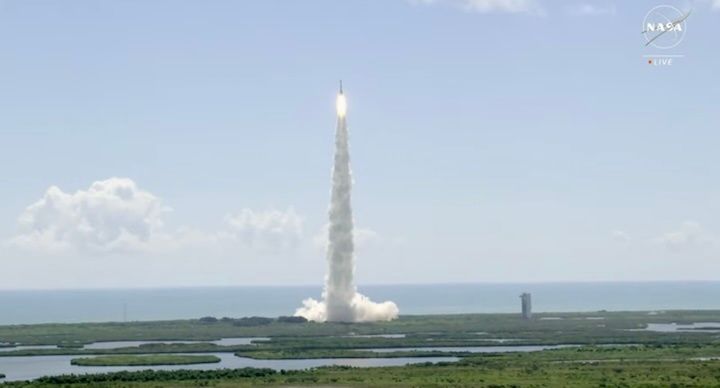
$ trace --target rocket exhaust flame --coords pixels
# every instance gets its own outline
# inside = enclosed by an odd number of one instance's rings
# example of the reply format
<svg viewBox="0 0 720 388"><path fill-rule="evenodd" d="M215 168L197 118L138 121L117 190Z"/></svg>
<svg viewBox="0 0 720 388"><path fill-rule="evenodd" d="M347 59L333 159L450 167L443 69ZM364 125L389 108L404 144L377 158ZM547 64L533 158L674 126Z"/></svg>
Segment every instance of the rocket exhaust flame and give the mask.
<svg viewBox="0 0 720 388"><path fill-rule="evenodd" d="M345 95L341 93L337 95L336 102L336 106L337 116L340 118L344 118L346 114L347 110L347 103Z"/></svg>
<svg viewBox="0 0 720 388"><path fill-rule="evenodd" d="M336 100L337 124L331 198L329 213L329 242L327 250L328 270L322 302L310 298L303 301L303 307L296 310L295 315L314 321L351 322L389 320L397 318L399 311L394 302L376 303L356 291L353 279L354 275L354 262L353 221L351 203L352 176L351 176L347 126L346 122L347 102L342 90L342 83Z"/></svg>

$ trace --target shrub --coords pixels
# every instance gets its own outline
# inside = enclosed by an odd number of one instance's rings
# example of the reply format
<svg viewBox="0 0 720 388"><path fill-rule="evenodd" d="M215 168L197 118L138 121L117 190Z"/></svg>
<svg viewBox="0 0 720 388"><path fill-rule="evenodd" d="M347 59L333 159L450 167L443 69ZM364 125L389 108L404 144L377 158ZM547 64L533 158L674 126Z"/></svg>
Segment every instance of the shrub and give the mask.
<svg viewBox="0 0 720 388"><path fill-rule="evenodd" d="M98 383L113 382L119 382L175 381L188 380L203 380L214 379L245 378L266 377L271 376L277 373L273 369L265 368L242 368L238 369L198 370L191 370L187 369L183 370L165 371L161 370L125 371L101 374L82 374L78 375L72 374L42 377L33 381L38 383L58 385L65 384L87 384L94 385Z"/></svg>
<svg viewBox="0 0 720 388"><path fill-rule="evenodd" d="M251 326L258 326L267 325L273 322L273 319L269 318L261 317L243 317L245 318L236 319L233 323L233 325L246 327Z"/></svg>
<svg viewBox="0 0 720 388"><path fill-rule="evenodd" d="M305 323L309 321L305 318L300 316L282 316L278 317L277 321L283 323Z"/></svg>

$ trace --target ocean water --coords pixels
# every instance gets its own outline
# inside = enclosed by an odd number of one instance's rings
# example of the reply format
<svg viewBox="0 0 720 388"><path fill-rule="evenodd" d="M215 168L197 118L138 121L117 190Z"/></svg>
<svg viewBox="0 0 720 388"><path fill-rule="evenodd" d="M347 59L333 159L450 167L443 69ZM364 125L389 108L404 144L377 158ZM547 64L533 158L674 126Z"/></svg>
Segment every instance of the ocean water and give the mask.
<svg viewBox="0 0 720 388"><path fill-rule="evenodd" d="M55 291L0 291L0 324L54 323L157 320L196 318L204 316L227 317L292 315L303 299L320 295L321 287L296 286L292 287L234 287L158 289L69 290ZM593 283L466 284L404 285L384 285L360 286L359 290L376 301L391 300L397 303L402 314L479 313L518 312L520 307L519 295L523 292L532 292L533 311L538 312L558 312L606 310L615 311L676 309L720 309L720 282L601 282Z"/></svg>

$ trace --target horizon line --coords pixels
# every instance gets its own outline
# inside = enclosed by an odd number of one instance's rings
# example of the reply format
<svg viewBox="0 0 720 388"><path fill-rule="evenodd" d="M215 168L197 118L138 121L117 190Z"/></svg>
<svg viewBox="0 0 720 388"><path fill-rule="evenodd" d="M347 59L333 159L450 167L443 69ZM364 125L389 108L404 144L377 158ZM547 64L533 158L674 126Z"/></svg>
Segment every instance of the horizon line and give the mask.
<svg viewBox="0 0 720 388"><path fill-rule="evenodd" d="M669 280L586 280L510 281L506 282L490 281L466 282L428 282L406 283L368 283L356 285L357 288L368 287L405 286L409 287L416 286L488 285L536 285L559 284L588 284L649 283L720 283L720 279L688 280ZM241 285L195 285L139 286L111 287L93 287L79 288L75 287L63 288L0 288L0 292L27 292L50 291L85 291L156 290L198 289L219 288L310 288L324 288L324 285L294 283L296 284L263 284Z"/></svg>

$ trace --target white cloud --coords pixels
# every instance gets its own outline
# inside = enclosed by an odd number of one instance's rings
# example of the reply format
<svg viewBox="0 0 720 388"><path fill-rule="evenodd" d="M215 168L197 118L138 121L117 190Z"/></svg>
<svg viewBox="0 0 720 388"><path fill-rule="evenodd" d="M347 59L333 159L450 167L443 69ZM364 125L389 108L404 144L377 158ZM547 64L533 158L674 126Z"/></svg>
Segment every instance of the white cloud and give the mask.
<svg viewBox="0 0 720 388"><path fill-rule="evenodd" d="M161 237L163 226L162 215L169 209L163 205L161 200L151 193L140 189L132 180L124 178L112 178L95 182L86 190L80 190L74 193L66 193L56 186L49 187L43 198L26 208L19 218L20 233L9 242L13 245L30 250L55 252L72 251L85 251L98 253L107 252L145 250Z"/></svg>
<svg viewBox="0 0 720 388"><path fill-rule="evenodd" d="M617 11L615 5L611 4L605 5L599 5L587 3L581 3L583 4L570 5L567 9L570 14L577 15L614 15Z"/></svg>
<svg viewBox="0 0 720 388"><path fill-rule="evenodd" d="M80 190L74 193L67 193L55 186L50 187L42 198L25 209L18 219L20 232L7 242L12 247L45 254L79 253L88 254L129 253L151 252L158 253L176 251L191 246L211 248L220 241L262 251L277 251L294 247L302 241L302 219L292 208L284 212L275 210L259 211L244 209L238 213L225 216L225 225L216 232L205 232L186 227L168 228L162 217L170 210L159 197L138 187L133 180L125 178L111 178L106 180L94 182L87 190Z"/></svg>
<svg viewBox="0 0 720 388"><path fill-rule="evenodd" d="M704 7L705 5L710 6L713 10L717 11L720 10L720 0L699 0L698 3L702 3Z"/></svg>
<svg viewBox="0 0 720 388"><path fill-rule="evenodd" d="M663 244L669 249L673 251L680 251L712 243L713 239L711 235L705 231L701 225L694 221L685 221L678 230L665 233L656 239L654 240Z"/></svg>
<svg viewBox="0 0 720 388"><path fill-rule="evenodd" d="M412 3L419 4L447 4L458 7L467 11L483 13L497 12L516 13L539 12L540 8L535 0L411 0Z"/></svg>
<svg viewBox="0 0 720 388"><path fill-rule="evenodd" d="M614 240L619 242L626 243L630 242L631 238L627 232L620 230L616 230L611 233L612 237Z"/></svg>
<svg viewBox="0 0 720 388"><path fill-rule="evenodd" d="M254 211L250 209L244 209L238 213L225 216L227 231L221 234L241 242L250 247L273 251L296 247L302 238L302 229L303 219L291 208L284 212L276 210L260 211Z"/></svg>

